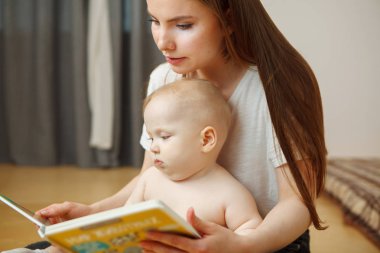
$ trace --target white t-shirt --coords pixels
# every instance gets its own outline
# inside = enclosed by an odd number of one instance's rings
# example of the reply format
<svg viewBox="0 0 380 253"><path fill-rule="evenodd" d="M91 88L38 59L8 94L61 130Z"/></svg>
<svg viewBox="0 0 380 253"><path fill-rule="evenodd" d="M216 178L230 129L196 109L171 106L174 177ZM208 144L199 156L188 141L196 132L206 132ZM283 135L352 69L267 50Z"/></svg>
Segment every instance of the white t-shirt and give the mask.
<svg viewBox="0 0 380 253"><path fill-rule="evenodd" d="M233 110L233 118L231 127L225 144L218 158L218 163L224 167L236 178L249 189L256 201L261 215L265 216L273 207L278 202L278 189L276 181L275 168L286 162L278 143L274 132L262 83L260 79L258 71L255 67L250 67L232 94L228 101ZM165 63L157 67L151 74L147 93L149 94L163 85L172 82L181 78L181 76L172 71L169 64ZM150 143L144 126L142 135L140 141L141 145L148 151Z"/></svg>

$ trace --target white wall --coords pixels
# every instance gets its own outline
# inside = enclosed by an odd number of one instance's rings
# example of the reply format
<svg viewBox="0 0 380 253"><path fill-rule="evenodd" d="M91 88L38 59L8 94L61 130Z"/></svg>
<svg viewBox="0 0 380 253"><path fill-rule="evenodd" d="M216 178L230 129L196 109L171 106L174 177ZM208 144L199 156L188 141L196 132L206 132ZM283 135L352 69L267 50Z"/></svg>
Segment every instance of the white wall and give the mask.
<svg viewBox="0 0 380 253"><path fill-rule="evenodd" d="M380 0L261 0L276 24L292 44L296 47L309 63L317 76L320 86L324 108L326 139L330 157L335 156L380 157Z"/></svg>

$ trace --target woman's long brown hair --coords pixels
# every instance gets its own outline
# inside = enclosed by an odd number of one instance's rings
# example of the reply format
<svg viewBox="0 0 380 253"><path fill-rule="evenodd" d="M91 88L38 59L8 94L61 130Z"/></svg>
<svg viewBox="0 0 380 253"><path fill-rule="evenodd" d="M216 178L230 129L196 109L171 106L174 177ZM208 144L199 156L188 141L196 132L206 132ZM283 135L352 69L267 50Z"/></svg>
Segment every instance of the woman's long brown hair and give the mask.
<svg viewBox="0 0 380 253"><path fill-rule="evenodd" d="M274 129L290 170L303 200L310 213L312 222L316 229L324 229L315 207L314 201L323 188L325 176L327 151L325 146L322 105L320 93L316 77L308 64L286 39L275 25L259 0L199 0L215 12L225 33L225 57L241 64L248 64L257 66L263 84ZM300 159L307 168L301 169L305 166L298 167Z"/></svg>

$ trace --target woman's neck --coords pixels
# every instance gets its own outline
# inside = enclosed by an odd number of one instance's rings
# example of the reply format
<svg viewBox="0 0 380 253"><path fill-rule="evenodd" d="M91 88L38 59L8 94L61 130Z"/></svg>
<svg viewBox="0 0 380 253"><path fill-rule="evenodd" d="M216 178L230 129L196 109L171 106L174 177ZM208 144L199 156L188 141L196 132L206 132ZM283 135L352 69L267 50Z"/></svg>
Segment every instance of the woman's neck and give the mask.
<svg viewBox="0 0 380 253"><path fill-rule="evenodd" d="M236 87L240 82L242 78L246 72L248 65L244 66L239 65L232 62L233 61L229 61L210 67L210 68L198 70L194 73L189 76L192 77L208 80L220 89L224 97L227 99L231 96Z"/></svg>

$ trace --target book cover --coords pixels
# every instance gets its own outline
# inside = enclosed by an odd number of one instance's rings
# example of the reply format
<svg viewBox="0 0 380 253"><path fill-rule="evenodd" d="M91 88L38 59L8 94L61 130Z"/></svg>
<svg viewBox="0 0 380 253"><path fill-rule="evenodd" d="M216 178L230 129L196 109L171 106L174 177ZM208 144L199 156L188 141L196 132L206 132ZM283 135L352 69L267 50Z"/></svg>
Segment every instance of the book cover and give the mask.
<svg viewBox="0 0 380 253"><path fill-rule="evenodd" d="M41 237L70 252L87 253L103 252L104 253L115 253L119 252L128 253L132 253L141 252L138 243L145 238L146 231L152 230L170 232L196 238L200 237L196 230L192 227L182 218L162 202L158 200L152 200L110 210L86 216L52 225L48 225L40 220L36 220L32 212L21 206L4 196L0 194L0 200L39 226L39 233Z"/></svg>

